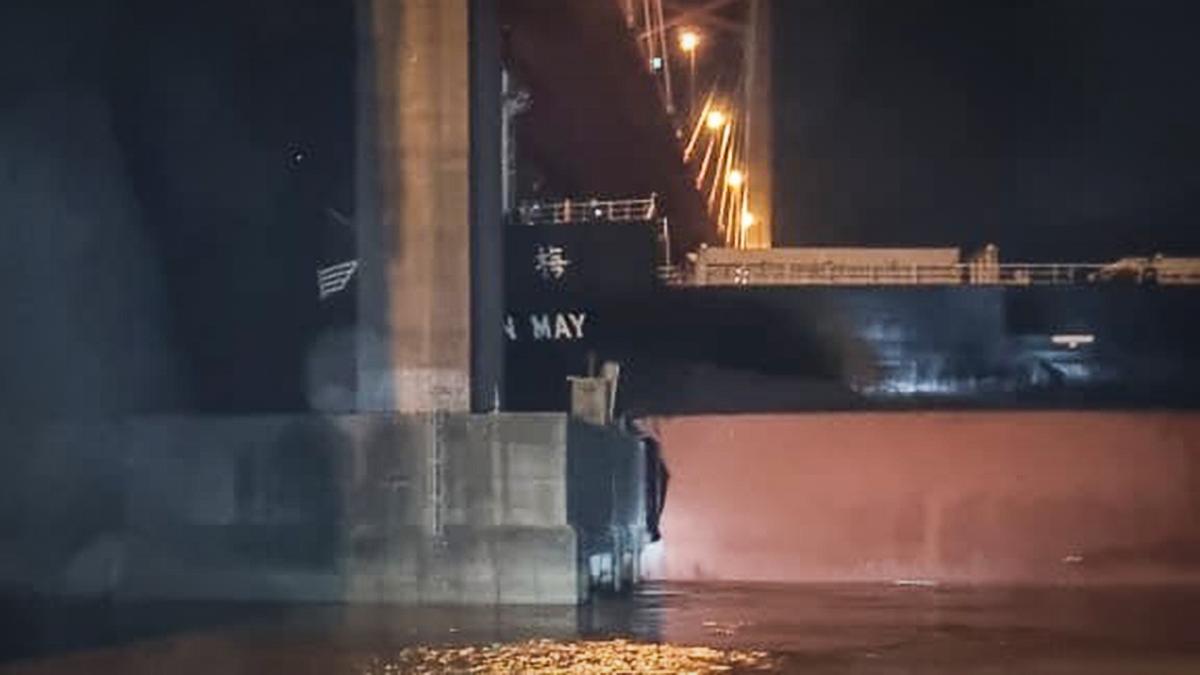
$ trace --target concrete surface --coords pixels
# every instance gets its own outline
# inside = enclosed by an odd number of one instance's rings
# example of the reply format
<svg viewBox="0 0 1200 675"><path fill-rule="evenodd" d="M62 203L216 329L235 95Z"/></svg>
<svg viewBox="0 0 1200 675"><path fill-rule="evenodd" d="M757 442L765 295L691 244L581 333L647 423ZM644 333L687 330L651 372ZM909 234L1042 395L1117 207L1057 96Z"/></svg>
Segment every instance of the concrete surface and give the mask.
<svg viewBox="0 0 1200 675"><path fill-rule="evenodd" d="M23 463L10 466L3 478L8 503L0 531L0 589L68 596L107 596L125 600L195 599L237 601L475 604L574 604L588 597L587 559L598 554L637 556L643 521L639 480L640 449L635 440L610 430L589 429L561 414L429 415L398 416L163 417L10 429L6 434Z"/></svg>
<svg viewBox="0 0 1200 675"><path fill-rule="evenodd" d="M668 578L808 582L920 580L1008 583L1074 583L1194 581L1200 579L1200 415L1184 412L1016 412L804 414L761 416L709 416L661 420L659 427L671 481L662 527L665 541L663 571Z"/></svg>
<svg viewBox="0 0 1200 675"><path fill-rule="evenodd" d="M359 271L358 411L469 411L471 360L470 93L469 0L373 0L364 3L360 18L356 187L356 218Z"/></svg>

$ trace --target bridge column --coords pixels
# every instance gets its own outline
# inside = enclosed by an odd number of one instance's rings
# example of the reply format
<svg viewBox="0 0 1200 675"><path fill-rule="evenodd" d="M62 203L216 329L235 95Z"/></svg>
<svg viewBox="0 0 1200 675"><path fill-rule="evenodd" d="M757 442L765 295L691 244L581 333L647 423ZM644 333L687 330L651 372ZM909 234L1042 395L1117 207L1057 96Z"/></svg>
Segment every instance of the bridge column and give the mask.
<svg viewBox="0 0 1200 675"><path fill-rule="evenodd" d="M477 410L490 403L499 386L501 319L498 147L499 75L494 0L360 0L356 200L359 267L358 410L408 412Z"/></svg>
<svg viewBox="0 0 1200 675"><path fill-rule="evenodd" d="M749 175L749 209L758 222L746 232L746 247L751 248L770 248L772 244L772 215L774 138L772 119L772 45L771 0L751 0L747 37L747 62L746 85L747 112L746 138Z"/></svg>

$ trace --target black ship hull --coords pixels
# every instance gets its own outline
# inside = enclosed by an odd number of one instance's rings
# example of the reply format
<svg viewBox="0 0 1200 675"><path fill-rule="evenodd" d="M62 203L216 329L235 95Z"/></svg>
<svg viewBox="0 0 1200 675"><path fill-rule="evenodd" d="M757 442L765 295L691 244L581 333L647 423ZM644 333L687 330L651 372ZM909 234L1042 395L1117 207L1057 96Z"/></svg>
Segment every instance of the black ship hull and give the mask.
<svg viewBox="0 0 1200 675"><path fill-rule="evenodd" d="M617 407L632 414L692 414L876 408L967 407L971 408L1195 406L1200 403L1200 321L1200 294L1191 288L1101 284L1059 286L763 287L666 286L654 281L655 232L649 225L591 224L510 227L508 239L507 405L520 410L562 409L568 405L567 376L585 374L590 365L609 360L622 364ZM538 266L538 253L550 251L562 265L558 273Z"/></svg>

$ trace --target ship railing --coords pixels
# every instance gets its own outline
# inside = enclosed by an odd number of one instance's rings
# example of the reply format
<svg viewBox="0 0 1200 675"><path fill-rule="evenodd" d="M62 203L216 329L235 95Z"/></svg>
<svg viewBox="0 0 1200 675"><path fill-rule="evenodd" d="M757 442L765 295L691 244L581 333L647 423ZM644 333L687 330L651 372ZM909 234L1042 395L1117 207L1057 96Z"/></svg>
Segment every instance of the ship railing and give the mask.
<svg viewBox="0 0 1200 675"><path fill-rule="evenodd" d="M842 265L823 263L760 262L756 263L702 263L687 270L660 276L665 282L688 285L746 286L778 285L865 286L891 285L926 286L964 285L986 286L1071 285L1097 282L1101 264L989 264L969 263L942 265L909 265L895 264L871 266Z"/></svg>
<svg viewBox="0 0 1200 675"><path fill-rule="evenodd" d="M518 221L524 225L564 224L592 222L641 222L654 220L659 211L656 193L648 197L640 198L610 199L566 199L555 202L532 202L521 204L518 208Z"/></svg>
<svg viewBox="0 0 1200 675"><path fill-rule="evenodd" d="M1033 285L1069 285L1091 283L1100 281L1097 275L1104 265L1085 263L1053 263L1037 264L1019 263L998 265L998 274L981 276L975 283L1006 285L1012 286Z"/></svg>
<svg viewBox="0 0 1200 675"><path fill-rule="evenodd" d="M678 285L686 283L688 280L685 275L685 270L676 265L659 265L656 269L657 276L660 282L670 285Z"/></svg>

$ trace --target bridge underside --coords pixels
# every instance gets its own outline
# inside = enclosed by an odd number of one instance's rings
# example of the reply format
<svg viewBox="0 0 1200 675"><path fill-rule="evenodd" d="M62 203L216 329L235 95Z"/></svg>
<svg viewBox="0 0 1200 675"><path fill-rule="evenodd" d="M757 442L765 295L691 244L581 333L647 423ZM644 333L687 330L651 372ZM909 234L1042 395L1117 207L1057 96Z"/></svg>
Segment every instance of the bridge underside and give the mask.
<svg viewBox="0 0 1200 675"><path fill-rule="evenodd" d="M559 0L499 0L500 15L506 34L506 61L532 95L532 108L518 117L519 162L523 168L519 193L533 199L642 196L658 192L672 224L672 243L678 255L716 237L703 204L682 162L678 140L632 38L628 38L618 2L563 2Z"/></svg>

